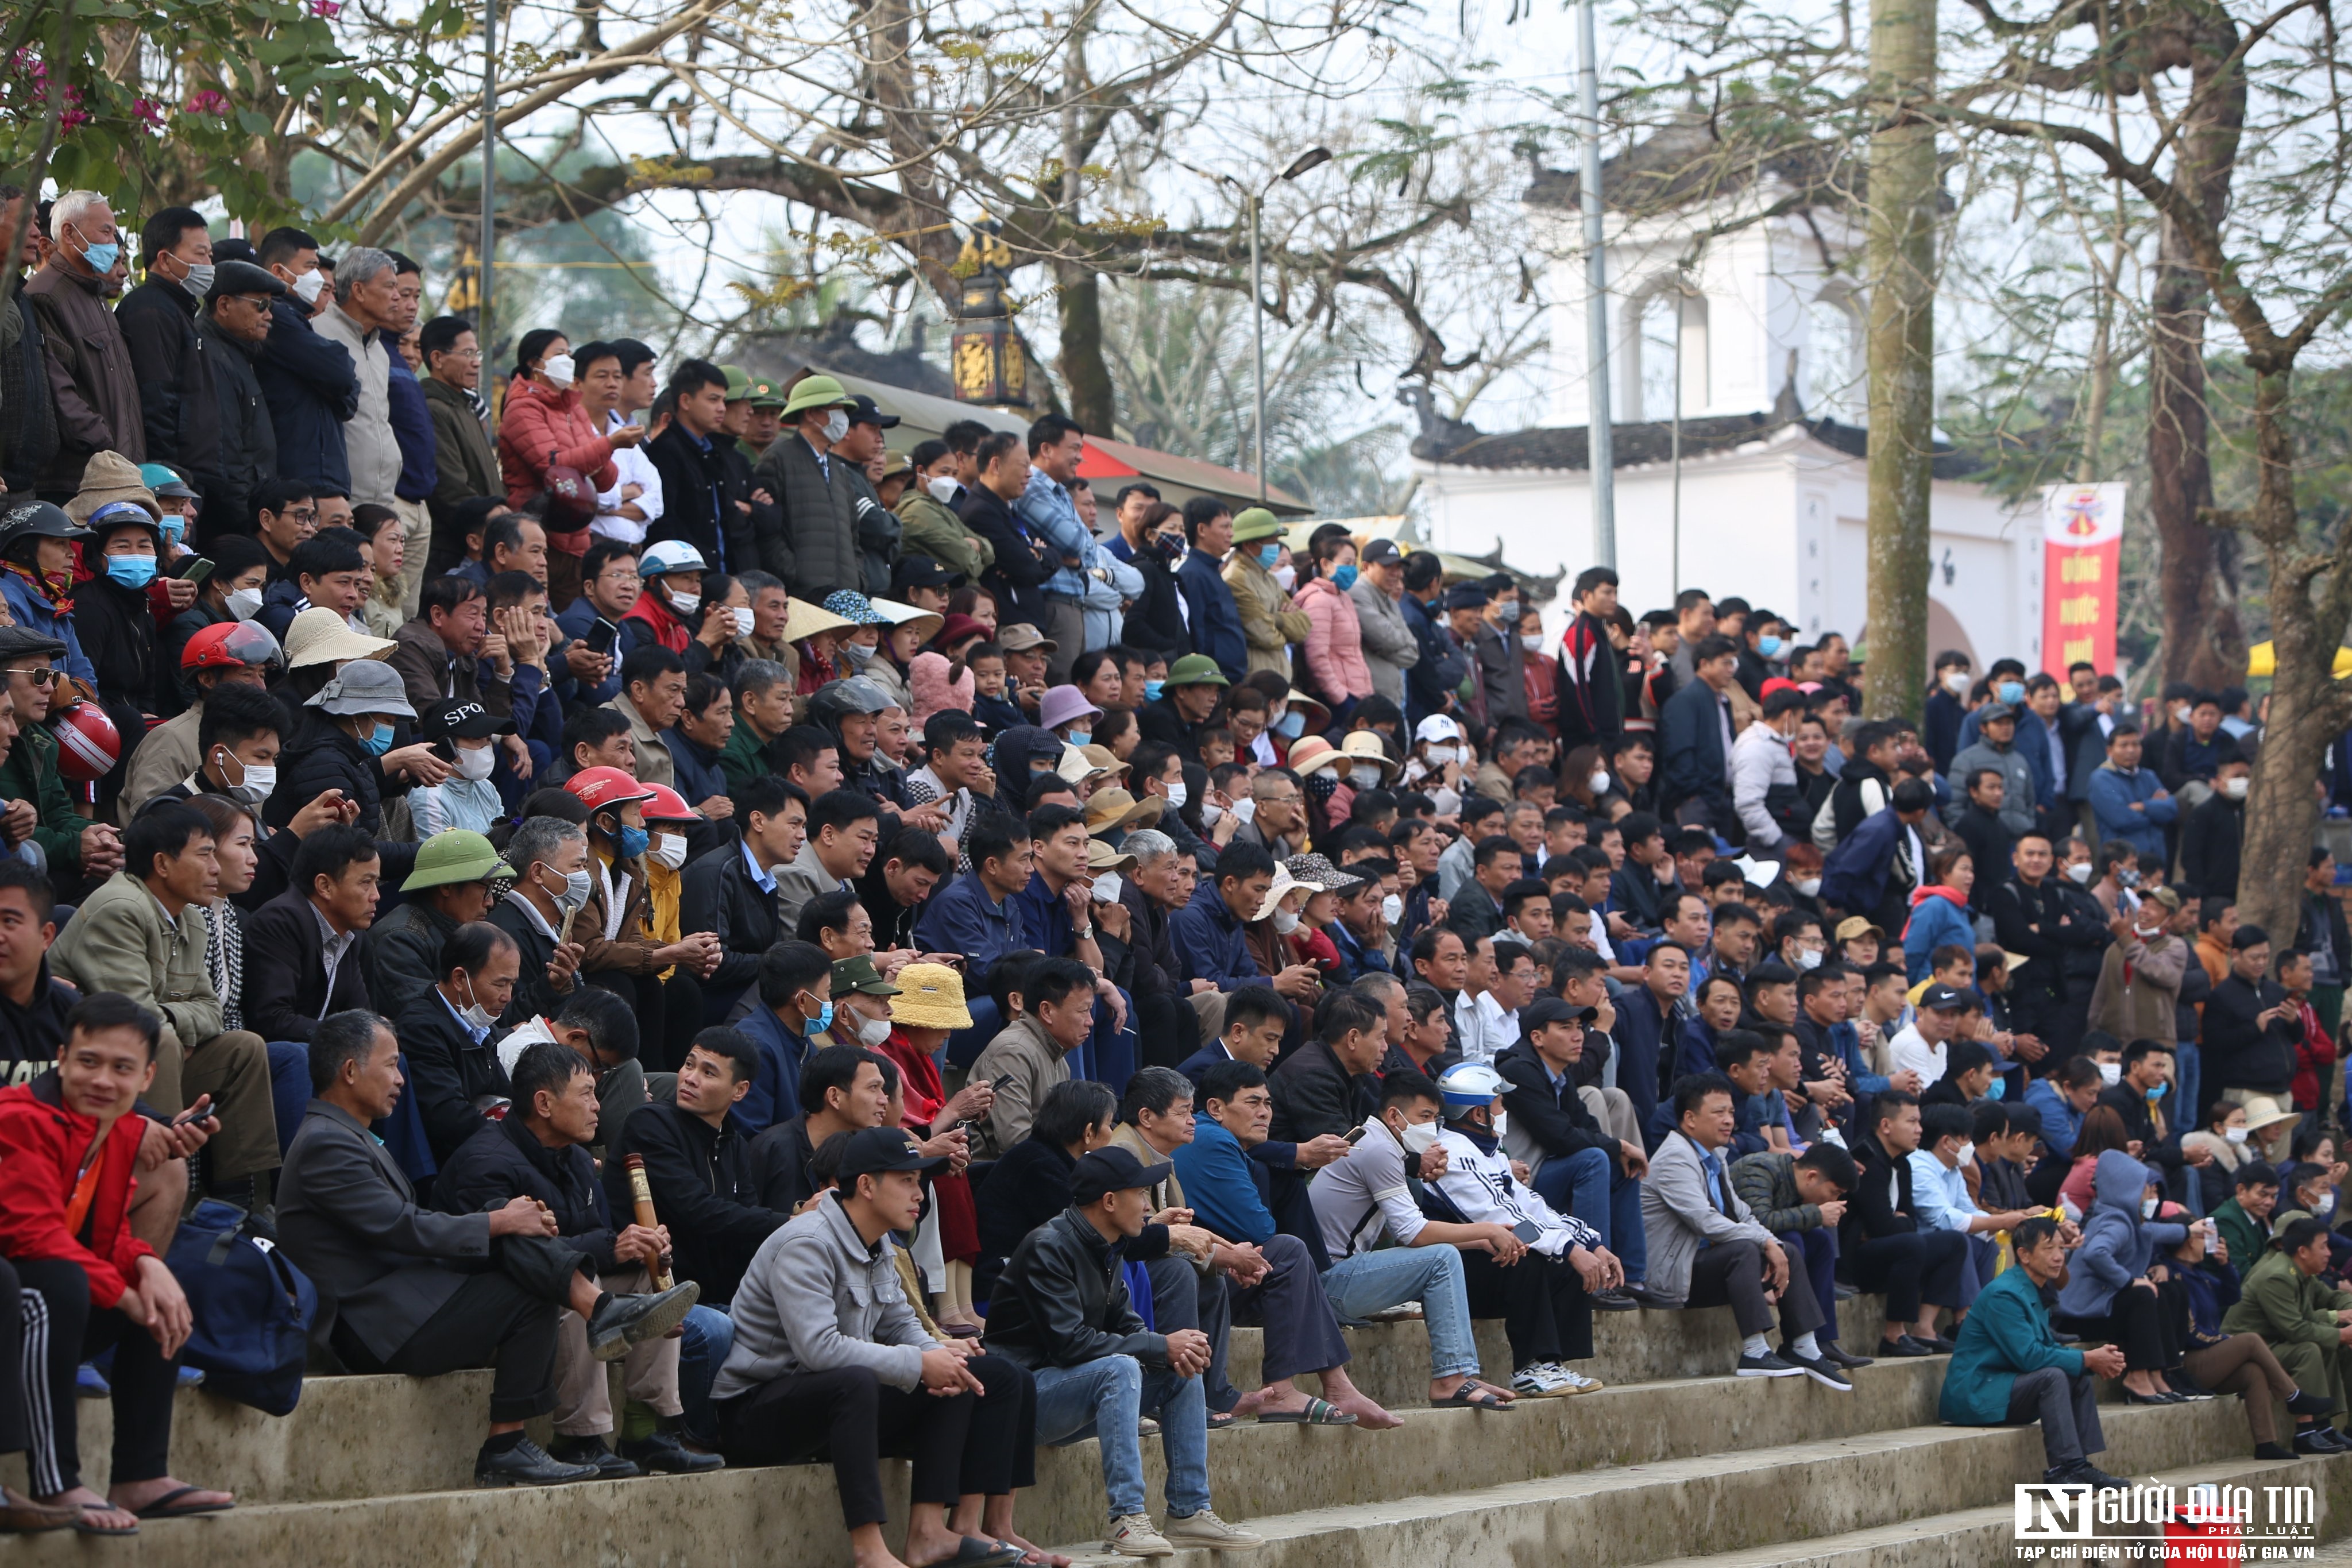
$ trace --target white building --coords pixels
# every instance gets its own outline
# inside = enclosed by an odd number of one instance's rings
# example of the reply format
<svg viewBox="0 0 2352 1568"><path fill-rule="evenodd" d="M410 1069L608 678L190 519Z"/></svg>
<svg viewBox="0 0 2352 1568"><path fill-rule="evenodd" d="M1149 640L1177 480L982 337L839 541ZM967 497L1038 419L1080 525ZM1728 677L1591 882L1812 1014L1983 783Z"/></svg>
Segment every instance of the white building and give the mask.
<svg viewBox="0 0 2352 1568"><path fill-rule="evenodd" d="M1701 133L1664 132L1612 164L1603 178L1614 209L1626 197L1665 211L1634 218L1612 210L1608 229L1617 557L1624 603L1636 613L1666 605L1682 586L1741 596L1794 620L1809 639L1829 630L1864 637L1867 568L1863 298L1856 285L1864 236L1843 209L1830 200L1744 224L1738 220L1798 195L1809 171L1785 163L1742 181L1705 182L1689 174L1706 145ZM1413 446L1426 537L1435 548L1484 556L1497 548L1522 571L1573 574L1593 560L1588 458L1587 301L1575 175L1540 172L1527 195L1531 248L1549 258L1552 425L1491 436L1454 421L1425 430ZM1979 667L2006 653L2039 667L2042 545L2037 514L2008 506L1969 479L1964 455L1939 456L1931 505L1930 649L1964 648ZM1647 202L1643 193L1706 182L1711 193L1680 205ZM1677 370L1682 416L1680 465L1672 460Z"/></svg>

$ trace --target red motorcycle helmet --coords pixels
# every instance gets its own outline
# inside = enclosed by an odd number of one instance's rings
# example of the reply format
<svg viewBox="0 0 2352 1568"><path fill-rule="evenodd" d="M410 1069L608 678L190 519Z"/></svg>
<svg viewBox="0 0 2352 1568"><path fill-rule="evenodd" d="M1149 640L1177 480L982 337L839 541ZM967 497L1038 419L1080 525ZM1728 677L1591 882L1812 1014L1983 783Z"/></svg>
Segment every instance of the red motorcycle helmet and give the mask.
<svg viewBox="0 0 2352 1568"><path fill-rule="evenodd" d="M106 712L95 701L80 700L59 711L51 719L51 727L59 747L58 763L60 774L66 779L87 784L101 780L114 768L122 752L120 731Z"/></svg>
<svg viewBox="0 0 2352 1568"><path fill-rule="evenodd" d="M674 788L656 783L644 785L651 793L641 805L642 816L649 823L657 821L691 823L698 820L698 815Z"/></svg>
<svg viewBox="0 0 2352 1568"><path fill-rule="evenodd" d="M184 648L181 662L183 670L193 671L204 668L258 668L274 673L285 669L284 655L276 638L259 623L232 621L208 626L193 636Z"/></svg>

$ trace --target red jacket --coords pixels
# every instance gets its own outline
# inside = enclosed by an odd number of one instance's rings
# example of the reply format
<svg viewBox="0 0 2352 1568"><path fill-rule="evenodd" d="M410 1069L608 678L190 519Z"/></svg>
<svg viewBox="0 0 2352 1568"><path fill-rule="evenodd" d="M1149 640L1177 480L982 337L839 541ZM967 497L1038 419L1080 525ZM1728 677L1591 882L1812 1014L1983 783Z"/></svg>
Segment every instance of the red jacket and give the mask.
<svg viewBox="0 0 2352 1568"><path fill-rule="evenodd" d="M65 1107L54 1069L31 1082L0 1090L0 1255L12 1259L66 1260L79 1264L88 1276L91 1302L100 1309L114 1309L127 1291L138 1259L155 1254L129 1229L128 1213L136 1186L135 1160L147 1125L142 1115L126 1113L114 1123L102 1153L97 1187L86 1225L89 1246L66 1228L66 1212L86 1152L98 1134L98 1123Z"/></svg>
<svg viewBox="0 0 2352 1568"><path fill-rule="evenodd" d="M2296 1071L2290 1084L2294 1105L2302 1109L2323 1108L2322 1084L2327 1079L2337 1055L2337 1047L2326 1032L2315 1008L2307 1000L2298 1004L2304 1033L2296 1050Z"/></svg>
<svg viewBox="0 0 2352 1568"><path fill-rule="evenodd" d="M646 626L652 640L672 652L682 656L692 640L693 631L676 616L657 594L649 589L641 593L629 611L624 613L623 621L637 620Z"/></svg>
<svg viewBox="0 0 2352 1568"><path fill-rule="evenodd" d="M547 489L547 469L557 463L577 469L601 491L609 490L619 481L611 442L596 431L594 419L581 405L576 386L558 393L520 377L509 382L503 402L499 430L499 455L510 506L520 508ZM588 529L584 526L559 536L551 529L551 543L580 535L582 547L572 553L583 553Z"/></svg>

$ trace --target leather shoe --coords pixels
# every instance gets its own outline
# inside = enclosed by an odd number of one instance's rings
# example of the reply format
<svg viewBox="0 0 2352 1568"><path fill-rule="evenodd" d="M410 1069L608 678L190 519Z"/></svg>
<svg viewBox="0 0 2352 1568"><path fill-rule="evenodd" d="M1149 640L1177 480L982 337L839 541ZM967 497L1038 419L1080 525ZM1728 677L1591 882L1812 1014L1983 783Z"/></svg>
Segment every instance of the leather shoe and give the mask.
<svg viewBox="0 0 2352 1568"><path fill-rule="evenodd" d="M599 1479L614 1479L634 1478L643 1473L638 1466L607 1447L600 1436L583 1436L573 1437L557 1436L548 1450L550 1457L559 1464L592 1467Z"/></svg>
<svg viewBox="0 0 2352 1568"><path fill-rule="evenodd" d="M2298 1428L2294 1437L2293 1447L2297 1455L2328 1455L2341 1451L2330 1430L2324 1426Z"/></svg>
<svg viewBox="0 0 2352 1568"><path fill-rule="evenodd" d="M561 1464L527 1438L500 1452L486 1447L478 1454L475 1474L477 1487L501 1487L558 1485L598 1479L596 1466Z"/></svg>
<svg viewBox="0 0 2352 1568"><path fill-rule="evenodd" d="M1843 1351L1841 1345L1834 1342L1818 1342L1823 1358L1840 1367L1851 1370L1874 1364L1873 1358L1851 1354Z"/></svg>
<svg viewBox="0 0 2352 1568"><path fill-rule="evenodd" d="M1642 1308L1654 1310L1676 1310L1683 1304L1679 1300L1654 1291L1643 1282L1630 1282L1622 1288L1622 1293Z"/></svg>
<svg viewBox="0 0 2352 1568"><path fill-rule="evenodd" d="M719 1455L687 1450L674 1432L657 1429L646 1437L623 1441L618 1451L646 1473L677 1474L701 1473L723 1468L726 1461Z"/></svg>
<svg viewBox="0 0 2352 1568"><path fill-rule="evenodd" d="M586 1326L590 1355L600 1362L619 1359L635 1343L661 1337L678 1326L698 1300L699 1285L688 1279L665 1291L616 1297L607 1294L601 1298Z"/></svg>
<svg viewBox="0 0 2352 1568"><path fill-rule="evenodd" d="M1882 1339L1876 1352L1879 1358L1913 1358L1927 1356L1934 1353L1925 1345L1906 1332L1892 1339Z"/></svg>
<svg viewBox="0 0 2352 1568"><path fill-rule="evenodd" d="M1638 1303L1621 1289L1611 1289L1589 1294L1587 1300L1592 1310L1602 1311L1633 1311L1638 1310Z"/></svg>
<svg viewBox="0 0 2352 1568"><path fill-rule="evenodd" d="M2127 1489L2129 1483L2097 1468L2086 1458L2067 1466L2054 1468L2045 1472L2045 1481L2053 1484L2088 1484L2095 1489Z"/></svg>
<svg viewBox="0 0 2352 1568"><path fill-rule="evenodd" d="M2151 1394L2142 1394L2126 1388L2123 1394L2123 1402L2127 1405L2169 1405L2187 1402L2180 1394L2168 1391Z"/></svg>
<svg viewBox="0 0 2352 1568"><path fill-rule="evenodd" d="M1924 1340L1913 1335L1916 1342L1923 1346L1929 1354L1951 1354L1957 1350L1956 1342L1940 1335L1931 1335Z"/></svg>

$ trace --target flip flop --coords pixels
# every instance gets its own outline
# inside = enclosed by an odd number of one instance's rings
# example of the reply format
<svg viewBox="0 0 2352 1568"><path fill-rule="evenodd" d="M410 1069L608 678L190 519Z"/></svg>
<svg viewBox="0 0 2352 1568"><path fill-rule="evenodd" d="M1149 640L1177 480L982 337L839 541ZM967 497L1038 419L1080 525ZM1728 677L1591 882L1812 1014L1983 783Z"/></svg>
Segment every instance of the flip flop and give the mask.
<svg viewBox="0 0 2352 1568"><path fill-rule="evenodd" d="M1359 1418L1319 1397L1310 1397L1308 1405L1302 1410L1261 1415L1256 1417L1258 1424L1295 1424L1318 1426L1354 1426Z"/></svg>
<svg viewBox="0 0 2352 1568"><path fill-rule="evenodd" d="M961 1536L957 1552L949 1558L938 1560L926 1568L1004 1568L1020 1562L1026 1554L1022 1549L1006 1542L988 1538Z"/></svg>
<svg viewBox="0 0 2352 1568"><path fill-rule="evenodd" d="M1230 1428L1237 1424L1237 1419L1232 1412L1209 1412L1206 1422L1207 1431L1216 1431Z"/></svg>
<svg viewBox="0 0 2352 1568"><path fill-rule="evenodd" d="M1493 1411L1498 1413L1511 1413L1512 1404L1499 1398L1493 1390L1474 1381L1465 1381L1454 1394L1444 1398L1431 1401L1431 1408L1465 1408Z"/></svg>
<svg viewBox="0 0 2352 1568"><path fill-rule="evenodd" d="M136 1523L128 1528L109 1528L93 1524L87 1516L93 1512L128 1512L132 1511L104 1503L84 1503L79 1505L81 1511L72 1522L72 1528L78 1532L92 1536L117 1537L135 1535L140 1532Z"/></svg>
<svg viewBox="0 0 2352 1568"><path fill-rule="evenodd" d="M234 1502L206 1504L176 1509L170 1506L180 1499L202 1492L210 1489L193 1486L184 1486L163 1496L142 1509L123 1510L132 1512L140 1520L159 1520L202 1515L229 1510L235 1507Z"/></svg>

